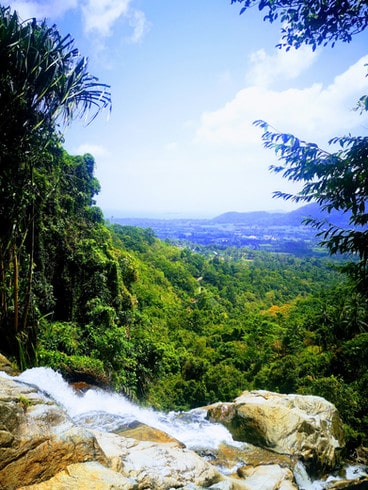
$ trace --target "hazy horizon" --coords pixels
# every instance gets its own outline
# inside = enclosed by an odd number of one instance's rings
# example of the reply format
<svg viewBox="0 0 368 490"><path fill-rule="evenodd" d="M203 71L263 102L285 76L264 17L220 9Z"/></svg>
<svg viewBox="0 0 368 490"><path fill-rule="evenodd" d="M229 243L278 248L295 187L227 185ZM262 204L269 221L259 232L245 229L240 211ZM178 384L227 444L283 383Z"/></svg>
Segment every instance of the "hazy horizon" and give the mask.
<svg viewBox="0 0 368 490"><path fill-rule="evenodd" d="M291 209L282 209L281 207L278 209L262 209L240 210L229 209L229 210L217 212L206 212L208 213L191 211L161 211L157 210L153 211L115 209L107 208L105 209L101 208L106 219L112 218L116 219L123 218L134 218L161 219L186 219L184 218L193 219L211 219L227 213L243 213L266 212L271 214L278 213L287 213L304 206L305 204L300 205L300 204Z"/></svg>

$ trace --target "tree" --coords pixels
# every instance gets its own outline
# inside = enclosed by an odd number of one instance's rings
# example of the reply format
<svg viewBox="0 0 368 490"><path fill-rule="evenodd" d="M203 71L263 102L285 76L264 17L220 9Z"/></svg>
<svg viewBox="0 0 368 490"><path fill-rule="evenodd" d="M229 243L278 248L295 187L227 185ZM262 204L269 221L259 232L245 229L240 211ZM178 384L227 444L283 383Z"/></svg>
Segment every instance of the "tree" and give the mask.
<svg viewBox="0 0 368 490"><path fill-rule="evenodd" d="M0 329L10 345L20 341L20 334L27 331L33 280L35 243L37 222L36 217L53 187L46 184L60 161L60 144L62 140L59 123L69 124L75 117L88 117L90 122L103 109L112 107L109 87L87 72L88 60L80 55L70 35L62 37L55 26L48 27L45 21L39 23L34 19L24 22L8 7L0 7L0 214L0 264L1 308Z"/></svg>
<svg viewBox="0 0 368 490"><path fill-rule="evenodd" d="M336 41L350 42L355 34L362 32L368 26L368 0L341 0L337 1L331 0L319 0L311 2L303 0L231 0L231 3L239 3L243 4L240 14L252 7L257 6L260 11L265 11L264 20L272 23L278 19L282 24L281 29L283 44L279 44L289 50L292 45L297 48L304 44L312 45L313 51L317 46L331 44L333 46Z"/></svg>
<svg viewBox="0 0 368 490"><path fill-rule="evenodd" d="M316 229L322 245L326 246L331 254L350 254L353 258L357 257L358 261L353 261L346 269L354 278L359 289L364 291L367 285L368 277L367 265L368 261L368 211L367 207L368 191L368 137L348 137L333 138L330 143L339 145L340 149L334 152L328 152L311 143L303 141L290 134L285 134L272 131L267 123L257 120L255 124L263 128L264 132L262 137L266 148L272 148L282 163L270 167L272 172L281 173L283 177L290 181L303 183L302 191L295 195L278 191L273 194L277 197L298 202L305 202L316 201L320 206L322 211L330 213L333 209L348 214L350 227L346 230L331 223L326 219L316 219L308 218L304 220L306 224L310 224Z"/></svg>
<svg viewBox="0 0 368 490"><path fill-rule="evenodd" d="M329 152L322 149L315 144L303 141L292 135L274 131L265 121L256 121L255 124L264 130L263 137L264 146L274 150L281 163L270 167L271 171L278 173L290 181L303 183L302 191L294 195L275 191L274 196L301 202L317 201L323 211L330 213L333 209L348 214L350 228L342 229L323 219L308 219L304 221L316 228L318 237L331 254L349 254L355 259L345 269L353 276L358 289L367 293L368 277L368 208L368 138L351 136L337 137L330 140L329 144L340 149ZM272 22L278 18L287 26L282 28L284 47L300 47L303 43L311 45L315 49L317 45L333 43L337 40L349 42L353 35L365 29L368 23L368 2L327 1L307 2L300 0L291 3L285 0L272 1L232 0L232 4L237 1L244 4L241 13L257 3L260 10L269 9L265 19ZM359 100L356 109L362 112L368 110L368 96L364 95Z"/></svg>

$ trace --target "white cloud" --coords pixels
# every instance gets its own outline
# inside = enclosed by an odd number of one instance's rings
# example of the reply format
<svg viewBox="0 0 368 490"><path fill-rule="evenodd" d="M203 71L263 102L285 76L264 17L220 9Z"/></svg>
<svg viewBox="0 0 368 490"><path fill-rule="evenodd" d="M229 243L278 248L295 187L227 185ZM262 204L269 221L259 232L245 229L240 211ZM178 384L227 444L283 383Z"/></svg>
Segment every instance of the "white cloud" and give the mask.
<svg viewBox="0 0 368 490"><path fill-rule="evenodd" d="M92 144L88 143L83 143L85 144L81 144L75 151L75 154L82 155L89 153L91 154L95 157L105 157L110 155L110 153L106 148L101 145Z"/></svg>
<svg viewBox="0 0 368 490"><path fill-rule="evenodd" d="M292 48L288 51L284 50L276 50L274 55L271 56L266 53L264 49L259 50L251 54L249 58L251 65L249 72L247 74L246 81L251 85L264 86L268 86L277 80L292 80L298 77L301 73L309 68L313 63L318 55L318 51L313 51L309 46L303 46L297 50Z"/></svg>
<svg viewBox="0 0 368 490"><path fill-rule="evenodd" d="M15 0L10 3L12 9L17 11L20 17L24 20L35 17L38 19L49 18L56 19L62 16L71 9L75 9L80 8L86 34L93 33L103 37L110 36L114 25L118 19L123 18L128 22L133 31L129 41L135 43L140 41L149 28L149 24L143 12L131 7L132 0L25 0Z"/></svg>
<svg viewBox="0 0 368 490"><path fill-rule="evenodd" d="M133 33L130 39L131 43L137 43L141 41L149 29L149 23L148 23L144 13L142 11L134 10L132 12L128 12L129 24L133 29Z"/></svg>
<svg viewBox="0 0 368 490"><path fill-rule="evenodd" d="M122 15L127 16L130 0L87 0L82 6L83 19L86 32L96 32L103 36L110 35L112 26L116 20L120 18Z"/></svg>
<svg viewBox="0 0 368 490"><path fill-rule="evenodd" d="M133 43L140 41L148 28L148 24L143 12L130 8L131 0L87 0L82 6L82 11L85 30L88 34L93 32L105 37L110 35L114 24L118 19L122 17L128 20L129 24L133 29L133 33L130 39Z"/></svg>
<svg viewBox="0 0 368 490"><path fill-rule="evenodd" d="M197 131L197 141L214 144L246 146L260 142L260 134L258 129L251 126L255 119L263 119L280 131L293 133L304 139L322 144L326 143L331 136L346 134L365 123L367 118L352 110L360 96L368 91L368 82L365 65L368 61L368 56L365 56L343 73L335 78L329 86L325 87L321 84L316 84L304 89L273 90L264 86L250 86L238 92L233 99L224 106L216 111L204 113L201 119L201 124Z"/></svg>
<svg viewBox="0 0 368 490"><path fill-rule="evenodd" d="M36 1L30 0L15 0L10 2L11 10L16 10L21 18L25 20L32 18L42 19L50 17L56 18L62 16L65 12L78 6L78 0L42 0Z"/></svg>

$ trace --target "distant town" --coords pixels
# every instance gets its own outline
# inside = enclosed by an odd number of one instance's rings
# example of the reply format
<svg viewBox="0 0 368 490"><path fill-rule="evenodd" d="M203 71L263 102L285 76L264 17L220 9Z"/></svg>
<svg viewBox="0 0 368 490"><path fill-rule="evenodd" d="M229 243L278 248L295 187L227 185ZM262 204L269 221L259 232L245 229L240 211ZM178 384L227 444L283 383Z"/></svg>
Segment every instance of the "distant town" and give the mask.
<svg viewBox="0 0 368 490"><path fill-rule="evenodd" d="M315 217L320 218L321 214L317 205L311 204L290 212L280 213L264 212L264 211L245 213L229 212L210 219L202 219L182 218L178 219L134 218L127 218L111 217L108 221L125 226L134 226L142 228L151 228L157 237L163 240L167 240L173 243L183 244L195 249L195 245L204 246L229 247L248 247L258 250L289 253L300 255L326 254L325 250L318 245L319 241L316 237L316 232L311 226L303 223L304 218ZM327 218L332 218L336 225L336 220L343 225L342 221L346 221L346 217L339 215L335 215Z"/></svg>

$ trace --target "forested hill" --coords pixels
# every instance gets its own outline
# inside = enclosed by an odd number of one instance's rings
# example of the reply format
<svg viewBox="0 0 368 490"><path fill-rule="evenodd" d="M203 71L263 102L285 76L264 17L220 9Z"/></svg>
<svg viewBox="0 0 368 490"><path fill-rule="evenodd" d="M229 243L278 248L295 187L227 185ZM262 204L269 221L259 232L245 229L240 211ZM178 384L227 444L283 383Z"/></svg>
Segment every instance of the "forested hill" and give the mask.
<svg viewBox="0 0 368 490"><path fill-rule="evenodd" d="M241 224L249 226L302 226L304 218L325 219L340 227L344 227L348 226L349 219L348 215L341 212L333 211L329 214L326 212L322 212L320 206L316 203L312 203L289 212L268 212L264 211L250 212L228 212L220 215L212 219L213 222L220 223L226 223Z"/></svg>

